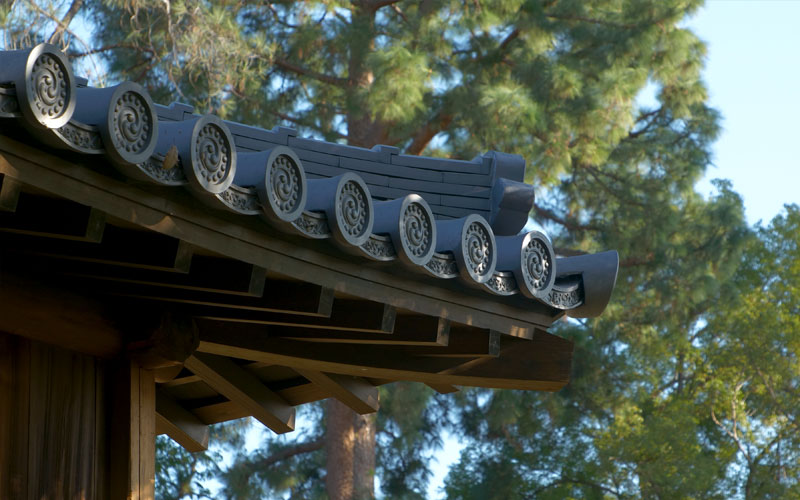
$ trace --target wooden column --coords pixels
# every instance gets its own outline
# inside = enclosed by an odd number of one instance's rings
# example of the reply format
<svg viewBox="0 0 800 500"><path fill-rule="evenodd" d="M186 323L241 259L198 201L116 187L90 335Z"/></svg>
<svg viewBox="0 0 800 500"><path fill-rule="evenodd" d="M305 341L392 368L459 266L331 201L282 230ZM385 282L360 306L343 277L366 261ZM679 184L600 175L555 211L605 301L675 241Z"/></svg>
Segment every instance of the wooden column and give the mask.
<svg viewBox="0 0 800 500"><path fill-rule="evenodd" d="M114 386L111 428L110 475L110 497L131 500L150 500L154 498L155 467L155 385L153 371L144 369L135 362L126 359L119 361L114 378Z"/></svg>

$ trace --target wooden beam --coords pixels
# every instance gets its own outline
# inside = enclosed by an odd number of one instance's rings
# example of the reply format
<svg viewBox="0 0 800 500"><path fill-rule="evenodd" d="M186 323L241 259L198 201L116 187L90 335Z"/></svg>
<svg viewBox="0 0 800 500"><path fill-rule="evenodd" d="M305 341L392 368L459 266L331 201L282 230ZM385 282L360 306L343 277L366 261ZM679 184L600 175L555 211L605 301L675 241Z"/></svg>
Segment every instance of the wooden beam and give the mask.
<svg viewBox="0 0 800 500"><path fill-rule="evenodd" d="M310 381L324 390L357 413L362 414L376 413L379 407L378 389L370 384L362 378L344 375L340 375L298 368L297 372Z"/></svg>
<svg viewBox="0 0 800 500"><path fill-rule="evenodd" d="M6 175L1 177L0 178L0 211L14 212L17 207L19 197L21 190L22 184L15 179Z"/></svg>
<svg viewBox="0 0 800 500"><path fill-rule="evenodd" d="M283 282L280 288L263 291L263 297L250 297L164 286L155 287L130 281L109 280L101 276L76 275L75 277L85 280L88 284L101 289L107 294L150 302L162 302L176 305L184 314L201 317L209 315L230 318L229 321L244 322L251 318L255 321L276 321L274 314L278 318L300 316L309 316L325 318L330 314L334 291L311 284L296 282Z"/></svg>
<svg viewBox="0 0 800 500"><path fill-rule="evenodd" d="M244 407L233 401L216 402L206 403L192 408L189 410L203 422L209 425L227 421L246 417L251 415ZM329 397L329 394L322 388L310 382L305 382L297 385L273 391L291 406L296 406L307 403L321 400Z"/></svg>
<svg viewBox="0 0 800 500"><path fill-rule="evenodd" d="M110 440L110 497L115 498L135 500L150 500L154 499L155 467L155 384L151 371L142 369L135 363L119 359L116 364L117 369L114 379L113 401Z"/></svg>
<svg viewBox="0 0 800 500"><path fill-rule="evenodd" d="M145 369L157 370L172 367L181 367L186 359L195 351L199 343L198 329L192 318L166 311L162 312L157 311L153 312L144 310L136 317L128 319L120 326L129 341L126 347L127 354ZM124 317L122 313L118 317Z"/></svg>
<svg viewBox="0 0 800 500"><path fill-rule="evenodd" d="M364 377L417 381L425 383L534 390L558 390L568 382L572 353L572 342L544 332L538 332L534 339L527 340L504 337L509 342L498 357L477 358L480 363L473 362L465 365L463 358L413 356L402 353L393 348L380 346L323 344L259 336L243 336L219 335L201 329L199 351L287 366L297 369L306 369Z"/></svg>
<svg viewBox="0 0 800 500"><path fill-rule="evenodd" d="M142 269L184 273L189 271L195 247L185 241L149 231L132 230L110 225L106 229L99 245L81 246L63 244L59 245L50 245L44 249L34 246L30 251L35 254L53 258L114 265Z"/></svg>
<svg viewBox="0 0 800 500"><path fill-rule="evenodd" d="M254 376L229 359L219 356L200 353L196 353L187 359L185 367L202 378L212 388L227 398L241 406L252 416L277 433L284 433L294 430L295 410L281 398L265 386Z"/></svg>
<svg viewBox="0 0 800 500"><path fill-rule="evenodd" d="M0 188L0 200L7 210L13 208L13 212L0 210L0 232L56 239L90 242L99 242L103 235L105 224L105 215L101 210L63 199L31 194L20 190L18 183L10 180L7 184L4 180L4 188Z"/></svg>
<svg viewBox="0 0 800 500"><path fill-rule="evenodd" d="M393 332L375 332L353 331L318 328L305 328L235 323L215 320L199 319L198 323L200 328L229 332L232 335L265 335L269 337L290 338L311 342L349 344L382 345L413 346L446 346L448 342L449 321L443 319L423 316L397 316Z"/></svg>
<svg viewBox="0 0 800 500"><path fill-rule="evenodd" d="M311 316L275 313L264 313L256 311L224 309L220 308L197 310L192 310L199 319L236 323L247 323L257 325L267 325L309 329L336 330L343 330L351 332L384 333L393 333L396 316L396 310L392 306L371 301L343 300L335 299L333 309L329 318Z"/></svg>
<svg viewBox="0 0 800 500"><path fill-rule="evenodd" d="M468 327L461 325L457 325L451 328L448 344L441 346L406 346L398 347L398 351L411 355L420 356L447 357L498 357L500 350L500 341L502 334L493 330Z"/></svg>
<svg viewBox="0 0 800 500"><path fill-rule="evenodd" d="M161 432L169 436L188 451L193 452L205 451L208 447L209 435L209 428L194 415L187 410L162 390L157 390L156 395L156 424Z"/></svg>
<svg viewBox="0 0 800 500"><path fill-rule="evenodd" d="M448 394L457 392L461 389L451 385L443 384L427 383L426 385L440 394Z"/></svg>
<svg viewBox="0 0 800 500"><path fill-rule="evenodd" d="M0 330L32 339L41 341L102 358L110 358L119 354L123 347L123 335L103 304L92 299L77 294L72 290L68 290L44 283L39 279L21 277L7 272L15 264L13 260L3 262L0 275Z"/></svg>
<svg viewBox="0 0 800 500"><path fill-rule="evenodd" d="M127 285L148 286L158 288L165 288L249 297L263 297L266 281L266 268L234 260L193 254L189 271L185 274L160 270L145 269L93 262L87 262L70 259L58 259L50 266L56 273L102 281L123 283Z"/></svg>

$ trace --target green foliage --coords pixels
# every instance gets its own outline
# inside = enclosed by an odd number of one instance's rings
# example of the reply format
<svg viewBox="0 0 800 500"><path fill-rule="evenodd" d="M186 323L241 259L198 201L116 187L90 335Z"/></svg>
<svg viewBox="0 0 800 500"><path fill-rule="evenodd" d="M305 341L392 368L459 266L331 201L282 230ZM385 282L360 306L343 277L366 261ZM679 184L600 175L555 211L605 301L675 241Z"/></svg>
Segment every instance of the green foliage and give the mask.
<svg viewBox="0 0 800 500"><path fill-rule="evenodd" d="M156 498L160 500L211 500L216 498L209 486L209 482L220 476L224 470L220 465L223 459L223 453L229 453L243 447L245 432L249 426L249 419L212 426L211 440L213 444L207 452L199 453L190 453L166 436L158 436L156 440Z"/></svg>

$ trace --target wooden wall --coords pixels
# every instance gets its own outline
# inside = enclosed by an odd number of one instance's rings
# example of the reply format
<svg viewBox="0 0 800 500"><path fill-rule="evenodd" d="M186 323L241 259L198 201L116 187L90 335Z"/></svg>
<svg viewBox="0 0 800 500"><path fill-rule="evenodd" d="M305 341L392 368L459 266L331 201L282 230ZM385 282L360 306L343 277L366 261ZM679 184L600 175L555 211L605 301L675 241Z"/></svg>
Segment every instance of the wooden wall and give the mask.
<svg viewBox="0 0 800 500"><path fill-rule="evenodd" d="M96 358L20 337L0 332L0 499L108 499L108 453L106 424L108 412L106 390L104 386L106 368Z"/></svg>

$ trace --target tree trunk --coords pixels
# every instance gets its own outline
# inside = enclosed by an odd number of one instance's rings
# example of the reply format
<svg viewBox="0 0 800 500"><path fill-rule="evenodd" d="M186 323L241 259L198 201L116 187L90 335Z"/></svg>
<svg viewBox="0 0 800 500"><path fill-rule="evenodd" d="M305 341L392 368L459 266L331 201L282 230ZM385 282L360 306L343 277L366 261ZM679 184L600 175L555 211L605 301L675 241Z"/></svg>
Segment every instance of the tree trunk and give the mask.
<svg viewBox="0 0 800 500"><path fill-rule="evenodd" d="M353 413L355 432L354 463L354 491L356 500L374 499L374 481L376 452L375 448L376 440L376 414L360 415Z"/></svg>
<svg viewBox="0 0 800 500"><path fill-rule="evenodd" d="M329 398L327 406L327 418L326 441L327 450L326 473L326 487L330 500L349 500L353 498L354 489L353 480L354 451L355 439L353 411L334 398Z"/></svg>
<svg viewBox="0 0 800 500"><path fill-rule="evenodd" d="M326 434L327 462L326 488L330 500L361 500L374 498L375 442L375 415L360 416L334 398L329 398L327 406L327 430Z"/></svg>

